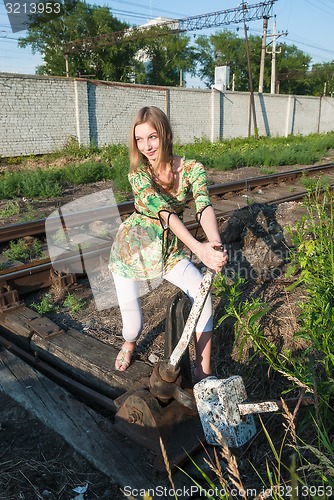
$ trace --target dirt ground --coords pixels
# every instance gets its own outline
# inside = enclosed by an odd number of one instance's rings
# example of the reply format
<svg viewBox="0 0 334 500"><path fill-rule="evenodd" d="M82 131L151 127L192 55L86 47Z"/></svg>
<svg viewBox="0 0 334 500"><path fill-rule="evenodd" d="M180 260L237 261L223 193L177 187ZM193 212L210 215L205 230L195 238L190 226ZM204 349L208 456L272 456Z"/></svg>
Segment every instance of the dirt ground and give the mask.
<svg viewBox="0 0 334 500"><path fill-rule="evenodd" d="M77 498L94 499L120 499L125 497L114 481L96 470L76 452L71 449L61 438L9 398L0 393L0 500L33 500L37 499L70 500ZM294 225L301 213L300 203L286 203L277 209L266 209L255 206L239 212L227 226L222 223L221 229L230 254L229 272L240 272L240 257L242 251L242 272L250 279L248 287L244 291L245 297L256 297L267 302L273 311L265 325L265 331L269 338L281 346L291 344L291 336L296 327L297 304L302 298L299 292L288 297L285 290L286 281L283 276L288 238L286 228ZM237 372L245 377L249 399L255 399L278 397L283 383L281 378L258 367L254 371L248 364L244 364L252 346L245 345L241 358L238 357L238 345L233 347L234 335L227 325L224 330L217 329L214 336L213 367L214 374L223 378ZM165 285L143 298L145 328L136 352L138 358L151 362L160 358L163 350L165 304L177 290L171 285ZM120 347L123 340L119 337L120 316L118 310L97 312L93 303L76 315L64 315L57 320L64 326L72 326L107 343ZM64 204L73 198L110 186L104 185L86 186L64 193L61 200L29 201L43 216L47 216L60 202ZM226 173L209 173L210 180L216 183L264 175L258 168L248 168ZM256 445L248 457L256 463L260 461L265 462L265 451ZM224 302L218 297L214 297L215 322L223 314ZM74 488L88 486L85 495L80 497ZM272 431L276 431L277 421L268 419ZM241 469L246 476L248 467L241 467L246 458L240 457ZM276 170L293 170L289 165ZM16 221L12 218L1 222L11 223Z"/></svg>

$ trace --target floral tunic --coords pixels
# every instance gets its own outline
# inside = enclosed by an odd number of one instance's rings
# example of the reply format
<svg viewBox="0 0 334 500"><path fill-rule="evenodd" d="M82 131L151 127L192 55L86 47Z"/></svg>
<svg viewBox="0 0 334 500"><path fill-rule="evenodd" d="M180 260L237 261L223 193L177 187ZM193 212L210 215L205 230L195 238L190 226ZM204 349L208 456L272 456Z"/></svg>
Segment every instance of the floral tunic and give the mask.
<svg viewBox="0 0 334 500"><path fill-rule="evenodd" d="M157 278L170 271L177 262L186 257L182 249L182 244L159 215L162 210L171 213L176 213L182 221L184 208L191 192L195 200L197 217L198 220L202 212L210 203L207 185L207 178L205 170L202 164L194 160L183 160L183 167L180 173L181 177L179 190L178 194L169 194L153 181L145 165L141 165L134 171L130 172L128 176L134 196L135 212L126 219L120 226L112 246L109 264L109 268L118 275L132 279L141 280Z"/></svg>

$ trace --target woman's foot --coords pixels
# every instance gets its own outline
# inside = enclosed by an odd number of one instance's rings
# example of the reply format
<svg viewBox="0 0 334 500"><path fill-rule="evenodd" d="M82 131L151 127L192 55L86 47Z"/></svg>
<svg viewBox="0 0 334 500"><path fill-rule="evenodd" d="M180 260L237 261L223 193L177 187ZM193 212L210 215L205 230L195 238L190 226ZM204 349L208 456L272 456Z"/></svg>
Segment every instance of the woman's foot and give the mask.
<svg viewBox="0 0 334 500"><path fill-rule="evenodd" d="M196 383L212 375L212 373L205 373L201 368L197 367L193 370L193 378L195 383Z"/></svg>
<svg viewBox="0 0 334 500"><path fill-rule="evenodd" d="M135 342L125 342L122 347L116 358L115 365L115 369L119 371L125 371L130 366L132 355L134 351L136 344Z"/></svg>

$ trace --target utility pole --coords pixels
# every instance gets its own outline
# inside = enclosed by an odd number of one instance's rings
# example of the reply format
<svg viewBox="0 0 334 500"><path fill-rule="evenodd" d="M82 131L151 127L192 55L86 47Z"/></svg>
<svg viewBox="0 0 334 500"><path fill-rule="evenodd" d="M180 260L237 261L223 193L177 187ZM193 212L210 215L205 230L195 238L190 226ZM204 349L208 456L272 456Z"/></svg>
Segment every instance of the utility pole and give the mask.
<svg viewBox="0 0 334 500"><path fill-rule="evenodd" d="M244 30L246 46L246 52L248 68L249 79L250 95L250 110L252 114L253 118L253 123L255 137L257 134L257 121L255 107L254 93L253 88L253 84L251 68L249 49L248 37L246 24L245 20L245 16L244 19ZM246 8L247 9L246 3L242 3L241 5L244 13ZM251 134L251 129L250 122L249 120L248 135L249 138Z"/></svg>
<svg viewBox="0 0 334 500"><path fill-rule="evenodd" d="M263 93L264 72L265 62L266 46L267 32L268 22L268 18L267 16L263 18L263 34L262 38L261 57L260 67L259 84L258 91L259 93Z"/></svg>
<svg viewBox="0 0 334 500"><path fill-rule="evenodd" d="M273 33L268 35L268 36L273 38L272 46L272 50L266 52L272 54L271 67L271 84L270 93L275 95L276 91L276 54L282 53L280 48L277 52L276 47L276 41L280 36L289 34L287 33L289 32L281 33L277 34L276 29L276 15L275 18L273 25Z"/></svg>
<svg viewBox="0 0 334 500"><path fill-rule="evenodd" d="M65 54L65 66L66 76L68 79L69 75L69 59L68 54Z"/></svg>
<svg viewBox="0 0 334 500"><path fill-rule="evenodd" d="M270 93L275 95L276 91L276 54L281 52L281 48L279 51L276 51L276 41L277 37L276 30L276 19L273 24L273 35L272 33L273 39L272 48L271 75L271 82Z"/></svg>

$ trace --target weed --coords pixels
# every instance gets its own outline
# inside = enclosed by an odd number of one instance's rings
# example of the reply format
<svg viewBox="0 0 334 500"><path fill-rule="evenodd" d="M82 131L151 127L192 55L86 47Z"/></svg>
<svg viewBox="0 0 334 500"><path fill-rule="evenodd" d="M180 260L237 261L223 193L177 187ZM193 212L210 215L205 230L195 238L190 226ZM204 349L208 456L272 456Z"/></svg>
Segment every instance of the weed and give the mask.
<svg viewBox="0 0 334 500"><path fill-rule="evenodd" d="M98 181L111 179L113 175L111 168L105 163L100 161L87 161L79 164L71 164L61 169L52 168L44 169L39 168L34 170L25 169L15 172L6 172L0 179L0 196L4 199L9 199L17 197L32 198L30 199L57 197L61 194L62 187L69 184L82 184L98 182ZM128 166L123 173L122 183L127 175Z"/></svg>
<svg viewBox="0 0 334 500"><path fill-rule="evenodd" d="M24 162L24 158L20 156L16 157L11 157L6 159L6 163L9 165L19 165Z"/></svg>
<svg viewBox="0 0 334 500"><path fill-rule="evenodd" d="M75 313L80 311L85 305L85 301L83 299L77 298L74 294L68 293L63 303L64 307L68 308L70 312L70 314L75 314Z"/></svg>
<svg viewBox="0 0 334 500"><path fill-rule="evenodd" d="M61 189L56 177L51 169L46 170L39 168L35 170L29 170L27 169L15 172L10 172L6 171L2 177L0 183L0 196L5 199L10 199L16 197L35 198L42 197L46 198L59 196L61 193Z"/></svg>
<svg viewBox="0 0 334 500"><path fill-rule="evenodd" d="M246 280L237 275L234 280L229 283L224 274L219 273L216 278L214 284L214 295L226 298L227 304L225 307L225 313L217 322L216 328L218 328L225 319L230 318L234 319L235 342L239 344L239 358L242 354L246 343L250 338L254 349L254 356L259 352L263 353L271 363L272 359L271 355L276 349L274 343L270 344L263 333L260 325L260 321L263 316L268 313L269 307L259 299L247 300L241 300L242 292L242 287ZM263 345L270 347L270 354L262 349Z"/></svg>
<svg viewBox="0 0 334 500"><path fill-rule="evenodd" d="M68 237L66 232L62 229L58 229L56 232L51 234L51 238L55 245L62 246L65 244L68 244Z"/></svg>
<svg viewBox="0 0 334 500"><path fill-rule="evenodd" d="M22 238L15 241L11 241L9 244L9 248L3 252L6 258L9 260L16 261L14 260L22 261L33 260L31 259L39 258L43 256L43 252L41 244L38 240L34 239L27 241Z"/></svg>
<svg viewBox="0 0 334 500"><path fill-rule="evenodd" d="M5 219L12 216L17 215L20 213L20 206L18 202L16 201L10 201L5 204L5 206L0 211L0 218L4 218Z"/></svg>
<svg viewBox="0 0 334 500"><path fill-rule="evenodd" d="M111 177L110 167L105 163L93 161L85 161L87 162L80 163L76 165L69 165L62 169L60 179L62 184L68 183L69 184L83 184L97 182L103 180L110 179Z"/></svg>
<svg viewBox="0 0 334 500"><path fill-rule="evenodd" d="M273 174L277 172L277 169L273 167L260 166L259 168L260 172L264 175L269 175Z"/></svg>
<svg viewBox="0 0 334 500"><path fill-rule="evenodd" d="M25 205L24 213L20 218L20 222L25 222L33 220L36 220L37 217L42 218L43 216L38 210L34 209L30 202L26 200Z"/></svg>
<svg viewBox="0 0 334 500"><path fill-rule="evenodd" d="M331 185L331 181L330 180L327 176L324 176L319 179L313 177L309 177L307 174L303 174L300 180L300 184L307 190L311 190L317 188L322 188L326 189Z"/></svg>
<svg viewBox="0 0 334 500"><path fill-rule="evenodd" d="M92 140L90 146L80 145L76 137L72 136L69 136L66 143L64 152L66 156L71 157L82 159L90 157L98 152L98 149Z"/></svg>
<svg viewBox="0 0 334 500"><path fill-rule="evenodd" d="M299 431L295 426L295 416L285 408L283 413L285 432L281 445L277 447L264 425L262 426L275 463L267 461L266 468L266 477L262 477L254 464L254 469L261 480L265 494L270 494L270 498L283 499L288 491L291 498L297 499L301 497L319 499L331 497L333 493L334 481L332 404L334 391L333 382L334 360L334 197L329 187L319 186L317 190L309 193L304 202L307 213L291 231L293 246L290 251L291 262L288 269L287 277L295 276L295 282L287 288L288 293L299 286L305 291L307 299L299 305L300 311L297 330L294 334L292 340L303 338L303 349L293 352L291 350L279 351L275 344L266 337L261 326L261 318L269 312L269 306L257 299L245 300L243 296L244 280L237 275L231 283L221 274L217 276L214 285L214 294L225 297L226 311L218 322L218 326L227 318L233 318L235 337L240 346L239 357L248 339L254 353L249 360L253 365L259 355L265 360L269 368L282 374L300 388L304 391L312 392L314 396L314 417L310 411L301 422L300 429L310 437L309 442L299 435ZM290 465L286 465L287 446L293 451ZM287 387L284 392L289 392L293 387ZM292 442L286 443L288 434Z"/></svg>
<svg viewBox="0 0 334 500"><path fill-rule="evenodd" d="M304 339L308 345L301 355L296 368L297 376L304 382L312 385L317 384L317 389L321 393L323 402L327 405L334 393L333 381L334 361L334 220L334 197L329 188L325 188L321 195L320 188L310 192L304 202L308 214L302 218L294 229L289 229L292 236L293 248L291 252L291 264L287 272L287 276L296 275L296 281L288 288L289 292L301 284L307 294L307 300L300 304L299 330L295 335Z"/></svg>
<svg viewBox="0 0 334 500"><path fill-rule="evenodd" d="M254 463L250 464L259 480L258 484L246 476L242 479L239 470L237 457L232 453L220 432L216 429L219 452L214 448L212 457L207 453L208 459L204 457L204 462L208 465L214 476L208 474L188 455L189 459L202 479L194 479L188 472L177 466L193 483L198 496L204 497L213 500L230 500L234 499L251 500L262 500L267 499L278 500L306 498L316 500L324 500L333 496L334 478L333 445L330 441L327 434L321 430L315 422L314 429L318 437L319 446L306 445L297 434L295 422L296 415L291 413L283 402L283 422L284 432L280 442L275 444L261 417L259 418L268 448L262 473ZM161 450L169 480L176 499L178 499L173 480L169 460L162 440L160 440Z"/></svg>
<svg viewBox="0 0 334 500"><path fill-rule="evenodd" d="M240 167L255 166L264 168L275 167L282 165L311 164L317 161L332 147L333 132L326 134L312 134L308 136L268 137L251 137L247 139L239 138L212 143L205 140L198 140L193 144L181 146L177 145L177 151L182 155L195 158L201 161L206 167L224 171L234 169Z"/></svg>
<svg viewBox="0 0 334 500"><path fill-rule="evenodd" d="M45 294L39 303L35 302L31 303L31 308L32 308L42 315L53 311L54 309L54 305L51 300L51 296L49 294Z"/></svg>

